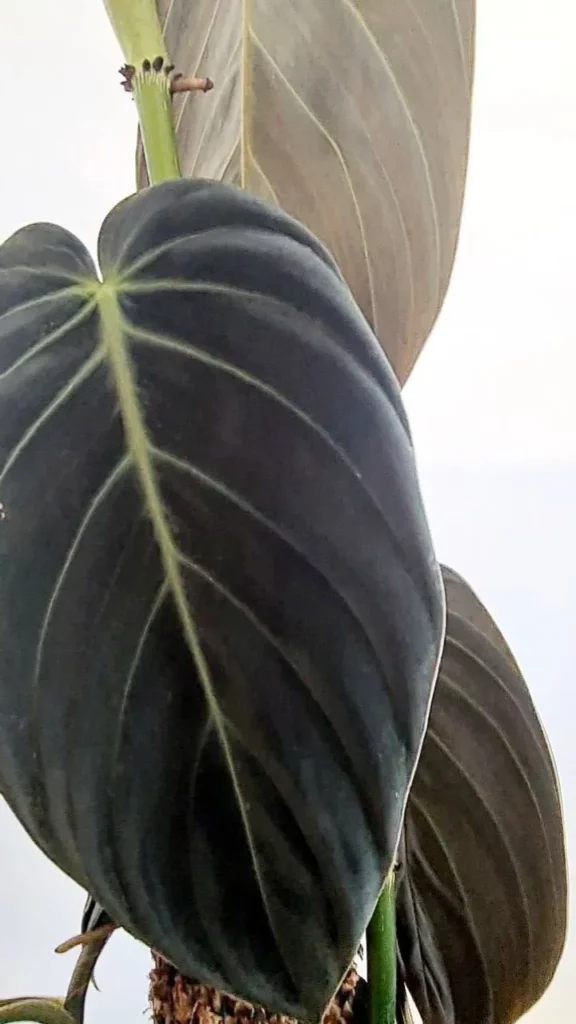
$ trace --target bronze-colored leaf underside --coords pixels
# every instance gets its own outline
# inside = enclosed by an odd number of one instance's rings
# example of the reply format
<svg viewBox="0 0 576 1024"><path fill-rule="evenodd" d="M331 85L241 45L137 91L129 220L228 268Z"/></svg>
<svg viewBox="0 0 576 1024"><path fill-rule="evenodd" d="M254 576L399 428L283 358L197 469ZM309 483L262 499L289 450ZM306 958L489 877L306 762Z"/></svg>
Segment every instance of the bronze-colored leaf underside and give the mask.
<svg viewBox="0 0 576 1024"><path fill-rule="evenodd" d="M437 316L448 285L459 227L467 158L473 62L474 0L198 0L158 0L169 53L179 72L211 77L215 89L207 95L187 94L175 98L174 106L183 174L229 181L275 203L306 224L330 249L401 380L404 384ZM146 184L145 167L139 150L138 181Z"/></svg>

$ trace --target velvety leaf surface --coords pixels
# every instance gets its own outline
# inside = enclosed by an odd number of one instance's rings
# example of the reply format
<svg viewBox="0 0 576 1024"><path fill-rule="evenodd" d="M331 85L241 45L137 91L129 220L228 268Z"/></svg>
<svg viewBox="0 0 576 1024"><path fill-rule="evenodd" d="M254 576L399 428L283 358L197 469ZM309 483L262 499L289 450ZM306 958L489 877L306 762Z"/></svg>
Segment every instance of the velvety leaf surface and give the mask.
<svg viewBox="0 0 576 1024"><path fill-rule="evenodd" d="M425 728L444 629L444 598L415 475L412 447L395 377L329 255L303 227L240 191L215 183L178 181L141 193L116 207L103 225L99 247L102 282L80 242L60 227L37 224L18 233L0 249L0 560L0 783L7 800L37 843L126 929L195 978L302 1018L320 1013L353 956L395 854L407 793Z"/></svg>
<svg viewBox="0 0 576 1024"><path fill-rule="evenodd" d="M467 160L473 67L475 0L198 0L157 0L168 49L179 72L210 77L215 87L208 95L188 94L174 101L183 174L229 181L279 205L311 228L329 247L402 383L406 380L441 306L450 277L459 227ZM137 163L140 184L147 181L141 151Z"/></svg>
<svg viewBox="0 0 576 1024"><path fill-rule="evenodd" d="M408 986L426 1024L510 1024L524 1014L541 996L552 979L564 945L567 911L567 880L562 816L558 780L549 747L521 672L493 620L465 581L449 569L443 569L447 600L447 629L445 646L428 729L408 805L403 856L404 866L398 901L399 944Z"/></svg>

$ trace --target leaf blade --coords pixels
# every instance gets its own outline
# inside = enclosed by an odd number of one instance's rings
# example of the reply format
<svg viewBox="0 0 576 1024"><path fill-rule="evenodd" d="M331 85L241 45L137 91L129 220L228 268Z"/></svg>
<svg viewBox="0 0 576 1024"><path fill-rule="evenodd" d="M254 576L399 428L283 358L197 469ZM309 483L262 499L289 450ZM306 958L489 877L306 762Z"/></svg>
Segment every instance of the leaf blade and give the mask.
<svg viewBox="0 0 576 1024"><path fill-rule="evenodd" d="M329 247L402 383L406 381L440 309L449 282L459 230L467 160L473 66L475 0L459 0L432 5L424 1L342 0L330 5L302 0L287 5L279 0L249 0L235 4L157 0L169 51L180 72L211 77L216 86L209 96L177 98L174 106L183 174L229 181L277 204L305 223ZM147 181L140 146L137 163L139 185Z"/></svg>
<svg viewBox="0 0 576 1024"><path fill-rule="evenodd" d="M549 746L522 675L498 628L469 586L453 571L443 567L448 611L446 643L427 736L408 805L404 856L406 871L400 890L399 914L400 946L409 988L425 1020L440 1022L483 1020L492 1024L507 1024L520 1018L541 996L552 979L563 948L566 926L566 862L558 780Z"/></svg>
<svg viewBox="0 0 576 1024"><path fill-rule="evenodd" d="M322 1010L352 958L394 857L410 778L422 741L443 632L443 592L421 503L409 434L396 381L332 260L305 228L238 191L210 183L178 181L138 194L116 207L103 226L99 250L102 282L88 269L74 297L86 315L42 349L35 324L27 325L28 359L0 383L0 456L5 463L1 497L9 513L0 530L0 713L0 778L11 805L44 851L94 896L113 920L193 976L258 1002L303 1016ZM59 269L33 228L28 231L29 262ZM93 362L93 368L73 390L68 383ZM67 300L62 300L59 322L70 323ZM11 456L18 430L26 442ZM3 411L21 409L16 425Z"/></svg>
<svg viewBox="0 0 576 1024"><path fill-rule="evenodd" d="M5 1024L14 1024L21 1021L33 1021L39 1024L74 1024L74 1019L64 1007L64 1001L58 998L28 997L0 1000L0 1023Z"/></svg>

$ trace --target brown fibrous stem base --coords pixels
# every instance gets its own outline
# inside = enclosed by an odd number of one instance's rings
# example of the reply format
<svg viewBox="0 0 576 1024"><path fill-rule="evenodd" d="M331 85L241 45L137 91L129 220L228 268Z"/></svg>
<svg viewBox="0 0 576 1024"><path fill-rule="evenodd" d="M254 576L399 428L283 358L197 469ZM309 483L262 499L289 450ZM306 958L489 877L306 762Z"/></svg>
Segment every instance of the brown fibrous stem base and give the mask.
<svg viewBox="0 0 576 1024"><path fill-rule="evenodd" d="M213 83L210 78L202 77L188 76L175 72L175 65L164 63L164 58L159 56L151 60L144 60L140 68L130 64L123 65L119 70L122 86L126 92L133 92L135 81L138 75L159 74L164 74L169 81L169 90L171 94L191 92L209 92L213 87Z"/></svg>
<svg viewBox="0 0 576 1024"><path fill-rule="evenodd" d="M149 999L154 1024L298 1024L294 1018L269 1012L263 1007L252 1004L221 992L211 987L186 978L158 954L153 952L154 965L150 973ZM339 990L324 1014L323 1024L365 1024L366 1017L364 993L365 983L359 976L355 968L350 968Z"/></svg>

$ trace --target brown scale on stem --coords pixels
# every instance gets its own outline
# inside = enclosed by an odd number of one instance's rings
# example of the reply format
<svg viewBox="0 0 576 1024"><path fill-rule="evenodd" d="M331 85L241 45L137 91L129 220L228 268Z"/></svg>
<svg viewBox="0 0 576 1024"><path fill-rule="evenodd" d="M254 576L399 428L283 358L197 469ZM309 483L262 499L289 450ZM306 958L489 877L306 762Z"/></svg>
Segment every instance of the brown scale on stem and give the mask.
<svg viewBox="0 0 576 1024"><path fill-rule="evenodd" d="M134 78L139 73L145 75L152 73L159 74L163 72L168 79L171 94L191 92L209 92L213 87L212 79L205 77L186 76L180 73L175 73L174 65L164 63L163 57L159 56L152 61L145 59L139 72L135 65L125 64L119 70L121 78L121 84L125 91L131 93L134 89Z"/></svg>

